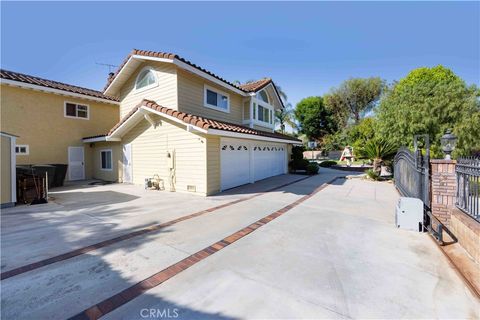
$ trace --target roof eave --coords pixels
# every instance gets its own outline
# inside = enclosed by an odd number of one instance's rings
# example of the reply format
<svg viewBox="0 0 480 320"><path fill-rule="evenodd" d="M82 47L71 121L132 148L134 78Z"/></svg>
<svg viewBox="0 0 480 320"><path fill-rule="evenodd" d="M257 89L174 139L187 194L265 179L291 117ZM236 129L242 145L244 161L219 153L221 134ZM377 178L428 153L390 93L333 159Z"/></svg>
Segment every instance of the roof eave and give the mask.
<svg viewBox="0 0 480 320"><path fill-rule="evenodd" d="M275 142L287 143L292 144L300 145L303 143L299 140L294 140L278 138L259 135L235 132L223 130L215 129L208 129L208 130L207 134L212 135L222 136L229 137L242 138L252 140L270 141Z"/></svg>
<svg viewBox="0 0 480 320"><path fill-rule="evenodd" d="M1 78L0 80L0 84L2 84L19 87L33 90L46 92L51 93L68 96L72 97L85 99L99 102L119 105L120 102L113 100L106 99L78 93L76 93L64 90L47 87L33 84L25 83L25 82L7 79Z"/></svg>

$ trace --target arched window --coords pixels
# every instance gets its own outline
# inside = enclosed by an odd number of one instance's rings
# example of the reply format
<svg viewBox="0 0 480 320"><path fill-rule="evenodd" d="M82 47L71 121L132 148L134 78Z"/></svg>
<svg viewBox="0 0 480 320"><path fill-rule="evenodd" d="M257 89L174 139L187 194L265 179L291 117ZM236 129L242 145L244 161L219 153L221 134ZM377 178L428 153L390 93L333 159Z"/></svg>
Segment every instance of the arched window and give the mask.
<svg viewBox="0 0 480 320"><path fill-rule="evenodd" d="M263 90L258 93L258 99L264 101L264 102L269 103L268 97L267 93Z"/></svg>
<svg viewBox="0 0 480 320"><path fill-rule="evenodd" d="M155 74L153 70L150 68L146 68L141 71L138 75L135 84L135 89L140 89L149 87L153 86L157 83L157 79Z"/></svg>

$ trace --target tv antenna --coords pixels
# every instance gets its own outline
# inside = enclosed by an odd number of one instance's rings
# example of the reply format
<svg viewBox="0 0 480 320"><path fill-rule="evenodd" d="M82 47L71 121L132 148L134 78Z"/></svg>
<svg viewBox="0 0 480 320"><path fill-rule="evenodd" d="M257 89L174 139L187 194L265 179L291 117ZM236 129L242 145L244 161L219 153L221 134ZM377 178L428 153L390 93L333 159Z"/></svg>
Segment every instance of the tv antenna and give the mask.
<svg viewBox="0 0 480 320"><path fill-rule="evenodd" d="M118 67L117 65L109 64L105 63L95 62L95 64L106 67L108 67L109 73L111 73Z"/></svg>

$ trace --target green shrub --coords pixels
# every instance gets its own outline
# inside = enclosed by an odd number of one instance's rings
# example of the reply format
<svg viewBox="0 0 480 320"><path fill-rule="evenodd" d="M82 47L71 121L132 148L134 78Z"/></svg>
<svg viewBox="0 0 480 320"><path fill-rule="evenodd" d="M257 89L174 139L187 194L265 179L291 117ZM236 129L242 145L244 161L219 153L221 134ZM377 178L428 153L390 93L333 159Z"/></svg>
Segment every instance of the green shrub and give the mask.
<svg viewBox="0 0 480 320"><path fill-rule="evenodd" d="M307 165L306 170L307 174L312 175L318 174L319 169L319 165L315 162L311 162Z"/></svg>
<svg viewBox="0 0 480 320"><path fill-rule="evenodd" d="M289 163L290 169L294 171L299 170L306 170L309 163L309 161L303 158L303 153L306 149L302 146L294 146L292 149L291 161Z"/></svg>
<svg viewBox="0 0 480 320"><path fill-rule="evenodd" d="M321 167L325 167L327 168L332 166L337 165L337 161L329 160L325 160L327 161L323 161L318 165Z"/></svg>
<svg viewBox="0 0 480 320"><path fill-rule="evenodd" d="M306 170L309 163L309 161L305 159L293 159L289 164L291 169L294 170Z"/></svg>
<svg viewBox="0 0 480 320"><path fill-rule="evenodd" d="M380 175L372 169L370 169L366 171L367 176L371 179L377 181L380 179Z"/></svg>

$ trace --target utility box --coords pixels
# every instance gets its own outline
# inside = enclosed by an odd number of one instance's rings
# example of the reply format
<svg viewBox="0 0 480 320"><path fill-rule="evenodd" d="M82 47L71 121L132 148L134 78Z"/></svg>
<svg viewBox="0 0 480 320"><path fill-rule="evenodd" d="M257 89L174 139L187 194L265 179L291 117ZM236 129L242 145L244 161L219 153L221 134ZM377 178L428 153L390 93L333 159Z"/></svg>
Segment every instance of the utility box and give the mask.
<svg viewBox="0 0 480 320"><path fill-rule="evenodd" d="M420 199L408 197L401 197L398 202L396 208L395 223L398 228L414 231L421 232L423 231L424 211L423 203Z"/></svg>

